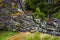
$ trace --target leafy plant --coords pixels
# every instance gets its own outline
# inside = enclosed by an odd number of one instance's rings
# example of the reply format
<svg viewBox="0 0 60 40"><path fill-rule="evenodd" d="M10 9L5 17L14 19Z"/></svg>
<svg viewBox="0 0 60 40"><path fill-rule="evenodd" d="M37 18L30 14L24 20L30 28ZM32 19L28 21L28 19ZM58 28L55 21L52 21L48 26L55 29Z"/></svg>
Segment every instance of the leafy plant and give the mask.
<svg viewBox="0 0 60 40"><path fill-rule="evenodd" d="M38 6L33 14L35 19L42 19L40 20L45 19L45 15L46 16L39 8Z"/></svg>
<svg viewBox="0 0 60 40"><path fill-rule="evenodd" d="M60 19L60 9L57 13L52 15L53 18L57 18Z"/></svg>

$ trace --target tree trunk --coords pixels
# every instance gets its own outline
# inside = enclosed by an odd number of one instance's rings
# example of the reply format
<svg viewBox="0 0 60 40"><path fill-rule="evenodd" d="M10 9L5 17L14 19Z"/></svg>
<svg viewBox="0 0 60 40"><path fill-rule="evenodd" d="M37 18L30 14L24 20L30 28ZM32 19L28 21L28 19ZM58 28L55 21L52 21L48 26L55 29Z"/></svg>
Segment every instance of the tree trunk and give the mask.
<svg viewBox="0 0 60 40"><path fill-rule="evenodd" d="M47 22L50 22L51 20L51 15L49 13L47 16Z"/></svg>

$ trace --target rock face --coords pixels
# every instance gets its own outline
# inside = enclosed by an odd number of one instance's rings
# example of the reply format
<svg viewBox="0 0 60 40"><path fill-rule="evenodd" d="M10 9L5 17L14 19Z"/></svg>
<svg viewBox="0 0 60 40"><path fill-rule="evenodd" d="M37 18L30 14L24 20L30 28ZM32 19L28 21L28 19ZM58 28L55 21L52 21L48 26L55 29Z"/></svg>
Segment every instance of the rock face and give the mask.
<svg viewBox="0 0 60 40"><path fill-rule="evenodd" d="M19 15L15 17L12 16L12 18L9 17L7 15L6 17L2 17L2 16L0 16L0 28L3 28L4 27L4 28L7 28L9 31L24 31L25 33L26 31L35 32L35 31L38 31L38 32L48 33L48 34L52 34L52 35L60 35L60 26L59 23L58 23L59 21L56 22L56 20L52 20L51 22L46 22L46 21L41 22L40 19L35 19L35 20L37 23L34 22L32 17L31 14L24 14L23 16ZM5 21L4 19L6 19ZM8 18L8 19L7 19ZM10 19L9 18L10 18ZM38 24L37 24L38 23ZM40 26L41 25L41 26Z"/></svg>
<svg viewBox="0 0 60 40"><path fill-rule="evenodd" d="M45 21L41 22L41 21L36 19L36 22L39 22L39 24L35 23L33 20L31 15L30 14L26 14L20 18L20 21L23 22L19 24L21 24L21 27L18 29L21 31L31 31L29 30L35 31L42 32L54 35L60 35L60 31L59 24L58 25L56 21L55 23L52 19L52 21L48 23ZM42 26L39 25L40 23L41 25ZM18 20L19 20L19 19L18 18Z"/></svg>
<svg viewBox="0 0 60 40"><path fill-rule="evenodd" d="M20 20L22 23L21 22L21 26L20 30L23 30L26 31L24 30L28 31L32 30L37 29L37 25L39 24L34 23L33 19L32 21L32 16L30 14L26 14L22 16L21 16ZM19 20L18 18L17 20Z"/></svg>

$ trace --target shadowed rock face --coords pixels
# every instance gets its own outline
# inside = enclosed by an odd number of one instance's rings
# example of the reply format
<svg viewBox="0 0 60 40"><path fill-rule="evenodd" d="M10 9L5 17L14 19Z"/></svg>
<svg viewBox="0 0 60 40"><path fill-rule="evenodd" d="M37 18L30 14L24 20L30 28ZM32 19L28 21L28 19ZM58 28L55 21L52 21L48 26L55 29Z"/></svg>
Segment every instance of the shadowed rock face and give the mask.
<svg viewBox="0 0 60 40"><path fill-rule="evenodd" d="M52 21L57 22L55 23L60 24L60 19L54 18Z"/></svg>

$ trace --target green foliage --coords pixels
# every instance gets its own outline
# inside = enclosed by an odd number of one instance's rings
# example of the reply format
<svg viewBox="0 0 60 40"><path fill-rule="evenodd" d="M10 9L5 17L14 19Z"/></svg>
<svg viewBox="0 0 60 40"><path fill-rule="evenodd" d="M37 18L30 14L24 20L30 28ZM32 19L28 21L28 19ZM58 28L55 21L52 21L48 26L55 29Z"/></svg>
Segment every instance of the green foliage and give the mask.
<svg viewBox="0 0 60 40"><path fill-rule="evenodd" d="M1 3L3 0L0 0Z"/></svg>
<svg viewBox="0 0 60 40"><path fill-rule="evenodd" d="M60 9L58 13L57 11L57 13L52 15L53 18L57 18L60 19Z"/></svg>
<svg viewBox="0 0 60 40"><path fill-rule="evenodd" d="M26 10L31 10L35 11L35 9L38 5L39 0L26 0Z"/></svg>
<svg viewBox="0 0 60 40"><path fill-rule="evenodd" d="M51 3L48 3L48 0L47 1L43 0L26 0L26 9L31 10L35 12L35 11L38 6L40 10L46 14L46 17L49 13L50 17L56 9L58 10L59 6L58 8L59 4L58 6L57 4L59 3L60 0L51 0ZM56 6L54 5L57 5Z"/></svg>
<svg viewBox="0 0 60 40"><path fill-rule="evenodd" d="M40 7L37 7L34 13L33 13L35 18L38 19L39 18L40 19L44 19L46 15L38 8Z"/></svg>

